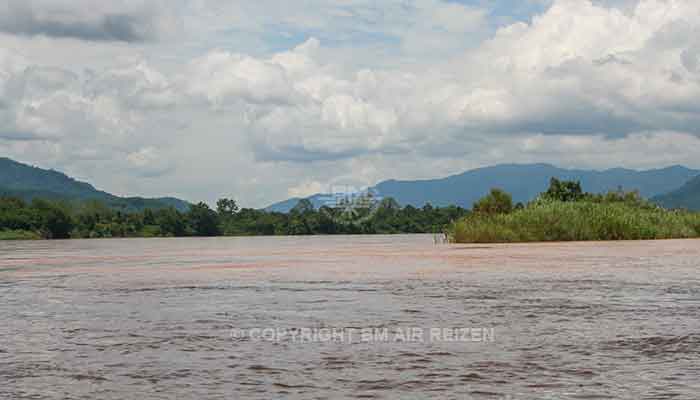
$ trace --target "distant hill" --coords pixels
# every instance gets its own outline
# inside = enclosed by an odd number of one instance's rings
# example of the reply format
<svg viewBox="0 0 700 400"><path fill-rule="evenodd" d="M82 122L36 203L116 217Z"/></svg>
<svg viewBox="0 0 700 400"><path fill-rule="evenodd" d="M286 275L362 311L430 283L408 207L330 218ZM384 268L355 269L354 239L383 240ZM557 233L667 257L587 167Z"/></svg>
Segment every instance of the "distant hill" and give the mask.
<svg viewBox="0 0 700 400"><path fill-rule="evenodd" d="M179 210L184 211L188 210L190 206L188 202L178 199L169 197L152 199L136 197L119 197L103 191L98 190L91 185L74 179L58 171L42 169L17 162L8 158L0 158L0 195L6 195L18 197L28 200L35 198L44 198L66 200L99 200L111 207L130 211L148 208L158 209L172 206Z"/></svg>
<svg viewBox="0 0 700 400"><path fill-rule="evenodd" d="M534 198L547 188L551 177L570 180L580 180L585 191L597 193L604 193L621 187L625 190L638 190L642 196L648 198L669 192L680 187L690 179L698 175L700 171L678 166L642 171L618 168L599 171L591 170L563 169L547 164L505 164L476 169L441 179L406 181L390 180L379 183L374 188L381 197L393 197L402 205L412 205L419 208L428 203L437 206L457 205L470 209L474 202L487 193L492 188L500 188L512 194L515 202L526 202ZM268 210L282 212L288 212L300 199L294 198L271 205ZM309 198L316 208L322 206L324 199L329 195L317 194Z"/></svg>
<svg viewBox="0 0 700 400"><path fill-rule="evenodd" d="M700 176L697 176L678 189L666 194L654 197L650 200L666 208L672 209L683 208L691 210L700 211Z"/></svg>

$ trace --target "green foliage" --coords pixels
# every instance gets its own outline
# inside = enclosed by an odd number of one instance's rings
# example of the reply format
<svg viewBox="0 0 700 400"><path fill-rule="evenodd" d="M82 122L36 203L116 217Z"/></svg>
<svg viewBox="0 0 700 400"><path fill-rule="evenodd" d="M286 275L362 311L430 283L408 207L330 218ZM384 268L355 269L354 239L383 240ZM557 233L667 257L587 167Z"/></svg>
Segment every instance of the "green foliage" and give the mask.
<svg viewBox="0 0 700 400"><path fill-rule="evenodd" d="M583 190L579 181L562 181L553 177L550 180L550 185L547 191L541 195L544 198L549 200L565 202L574 201L580 201L584 196Z"/></svg>
<svg viewBox="0 0 700 400"><path fill-rule="evenodd" d="M50 239L68 239L73 228L73 222L66 206L57 203L39 199L33 199L31 207L35 212L36 221L35 226L41 227L43 236Z"/></svg>
<svg viewBox="0 0 700 400"><path fill-rule="evenodd" d="M474 213L452 224L448 230L448 234L453 242L464 243L528 242L545 241L632 240L682 238L691 238L700 237L700 213L680 211L669 211L655 206L642 199L638 193L617 191L602 195L579 193L579 184L553 183L550 190L531 203L508 214L502 213Z"/></svg>
<svg viewBox="0 0 700 400"><path fill-rule="evenodd" d="M314 211L314 207L310 200L306 199L302 199L291 210L290 213L296 215L301 215L310 213Z"/></svg>
<svg viewBox="0 0 700 400"><path fill-rule="evenodd" d="M177 237L186 235L188 231L187 226L187 222L184 214L171 207L166 209L160 210L155 214L155 226L159 227L159 234L163 236ZM154 230L150 231L155 234Z"/></svg>
<svg viewBox="0 0 700 400"><path fill-rule="evenodd" d="M220 216L225 217L230 217L234 215L234 214L240 210L235 200L226 198L222 198L217 201L217 212Z"/></svg>
<svg viewBox="0 0 700 400"><path fill-rule="evenodd" d="M700 237L700 214L695 213L666 211L662 209L641 208L621 202L613 203L597 203L588 201L574 202L548 201L535 203L524 209L505 214L486 216L474 214L455 223L450 229L449 234L454 242L461 243L526 242L547 241L629 240L683 238Z"/></svg>
<svg viewBox="0 0 700 400"><path fill-rule="evenodd" d="M196 236L216 236L220 233L219 226L218 215L215 211L210 209L206 203L201 202L192 206L188 215L191 226Z"/></svg>
<svg viewBox="0 0 700 400"><path fill-rule="evenodd" d="M35 222L34 214L31 209L30 210L22 199L4 197L0 199L0 225L1 229L15 231L32 231L35 227Z"/></svg>
<svg viewBox="0 0 700 400"><path fill-rule="evenodd" d="M0 198L0 230L7 231L24 231L33 232L35 236L59 239L68 238L73 227L73 222L68 210L67 205L60 203L44 200L35 200L29 205L20 199L12 198Z"/></svg>
<svg viewBox="0 0 700 400"><path fill-rule="evenodd" d="M35 232L23 230L0 230L0 240L34 240L42 238Z"/></svg>
<svg viewBox="0 0 700 400"><path fill-rule="evenodd" d="M113 209L101 202L94 200L78 203L65 203L43 200L35 200L29 204L18 198L0 198L0 230L5 238L67 238L155 237L237 235L287 235L428 233L441 232L450 223L466 215L467 211L458 207L435 208L428 205L420 209L409 206L402 208L392 199L383 199L375 210L361 209L351 218L343 216L343 210L325 207L315 210L309 201L301 203L294 211L287 214L251 209L239 209L235 201L231 199L218 200L216 212L204 203L195 204L186 214L172 208L127 212Z"/></svg>
<svg viewBox="0 0 700 400"><path fill-rule="evenodd" d="M513 209L513 203L511 195L499 189L492 189L488 195L482 198L474 204L473 209L474 213L489 215L503 214L510 213Z"/></svg>

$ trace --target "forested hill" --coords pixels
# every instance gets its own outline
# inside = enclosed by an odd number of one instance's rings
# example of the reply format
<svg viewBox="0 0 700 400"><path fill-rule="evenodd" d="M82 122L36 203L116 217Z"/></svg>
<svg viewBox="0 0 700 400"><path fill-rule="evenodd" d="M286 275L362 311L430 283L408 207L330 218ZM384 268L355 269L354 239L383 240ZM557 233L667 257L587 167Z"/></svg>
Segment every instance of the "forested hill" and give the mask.
<svg viewBox="0 0 700 400"><path fill-rule="evenodd" d="M512 194L514 201L524 203L532 199L547 188L550 178L578 181L592 193L604 193L622 188L627 191L638 190L643 197L649 198L676 190L692 178L698 175L700 171L678 166L642 171L620 168L609 169L602 171L560 168L547 164L504 164L467 171L460 174L438 179L406 181L390 180L379 183L373 189L379 196L394 198L399 204L420 207L427 203L437 206L457 205L468 209L480 198L488 193L491 188L500 188ZM290 199L273 205L267 210L285 212L298 203L299 199ZM328 195L318 194L309 198L317 209Z"/></svg>
<svg viewBox="0 0 700 400"><path fill-rule="evenodd" d="M75 201L98 200L113 208L133 211L148 208L158 209L172 206L181 211L186 211L191 206L188 202L175 198L168 197L160 198L120 197L97 189L90 184L76 180L58 171L42 169L17 162L8 158L0 158L0 195L18 197L28 201L37 198Z"/></svg>
<svg viewBox="0 0 700 400"><path fill-rule="evenodd" d="M680 188L667 194L654 197L652 201L666 208L682 208L696 211L700 211L700 175L690 181Z"/></svg>

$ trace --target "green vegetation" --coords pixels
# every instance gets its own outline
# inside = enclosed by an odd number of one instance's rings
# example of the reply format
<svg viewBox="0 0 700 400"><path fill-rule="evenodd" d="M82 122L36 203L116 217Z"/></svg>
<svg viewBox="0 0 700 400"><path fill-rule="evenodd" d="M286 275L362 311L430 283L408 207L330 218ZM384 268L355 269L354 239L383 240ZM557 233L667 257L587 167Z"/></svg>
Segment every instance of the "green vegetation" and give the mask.
<svg viewBox="0 0 700 400"><path fill-rule="evenodd" d="M36 233L29 231L21 230L0 230L0 240L33 240L42 238Z"/></svg>
<svg viewBox="0 0 700 400"><path fill-rule="evenodd" d="M338 207L322 207L316 210L310 200L302 200L288 213L273 212L239 207L234 199L219 199L214 210L204 203L193 204L186 212L173 207L132 210L115 209L112 205L99 200L73 201L35 198L29 202L17 197L0 197L0 239L55 239L78 238L212 236L351 234L436 233L446 231L452 242L463 243L656 239L700 237L700 214L681 210L670 211L659 207L641 198L638 193L619 190L604 195L585 193L579 182L552 179L548 189L527 205L513 203L511 195L496 188L474 204L473 212L454 206L437 208L427 205L421 208L410 206L402 207L391 198L372 203L366 198L359 199L357 204L342 204Z"/></svg>
<svg viewBox="0 0 700 400"><path fill-rule="evenodd" d="M447 225L467 214L467 210L457 207L435 208L429 205L422 208L408 206L401 208L393 199L385 199L373 208L353 208L351 216L339 209L323 207L317 211L308 200L302 200L289 214L250 209L240 209L233 199L220 199L215 211L204 203L193 204L187 212L182 212L172 207L128 212L113 208L102 202L95 200L76 202L36 199L29 202L14 197L0 197L0 239L36 239L134 237L218 236L269 235L360 234L428 233L442 232Z"/></svg>
<svg viewBox="0 0 700 400"><path fill-rule="evenodd" d="M473 207L473 212L483 215L492 215L510 213L513 209L513 204L511 195L499 189L492 189L490 193L475 203Z"/></svg>
<svg viewBox="0 0 700 400"><path fill-rule="evenodd" d="M493 192L478 203L480 209L485 209L489 212L475 212L453 223L448 230L448 235L454 243L478 243L560 241L621 240L687 238L700 237L700 214L681 210L672 211L661 208L644 200L635 192L613 192L603 195L584 193L578 182L563 182L553 178L548 190L526 206L511 211L501 207L501 212L491 212L495 208L494 204L504 202L503 193L495 197Z"/></svg>

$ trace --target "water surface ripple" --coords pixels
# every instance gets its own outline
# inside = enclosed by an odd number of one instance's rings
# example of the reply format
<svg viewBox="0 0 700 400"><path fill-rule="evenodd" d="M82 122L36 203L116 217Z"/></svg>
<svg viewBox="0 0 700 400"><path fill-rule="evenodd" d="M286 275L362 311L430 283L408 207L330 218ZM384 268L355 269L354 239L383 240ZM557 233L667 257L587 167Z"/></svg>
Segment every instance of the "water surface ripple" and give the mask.
<svg viewBox="0 0 700 400"><path fill-rule="evenodd" d="M90 240L0 243L0 399L356 399L700 399L700 240L645 242L467 246L435 246L430 235L362 237L250 238ZM371 330L446 329L483 328L494 334L489 340L450 340L446 336L420 340L361 340L357 337L332 340L251 337L249 333L266 327L286 331L327 328L348 332Z"/></svg>

